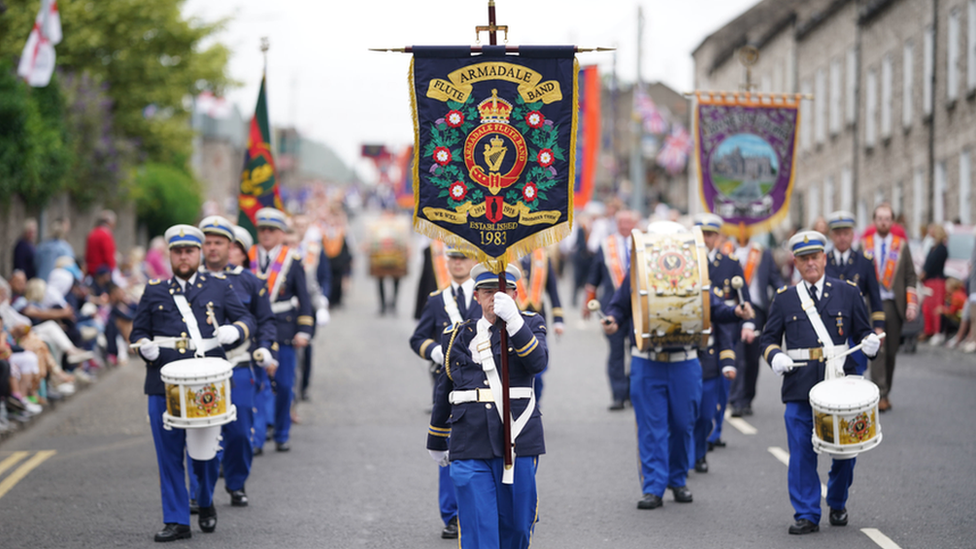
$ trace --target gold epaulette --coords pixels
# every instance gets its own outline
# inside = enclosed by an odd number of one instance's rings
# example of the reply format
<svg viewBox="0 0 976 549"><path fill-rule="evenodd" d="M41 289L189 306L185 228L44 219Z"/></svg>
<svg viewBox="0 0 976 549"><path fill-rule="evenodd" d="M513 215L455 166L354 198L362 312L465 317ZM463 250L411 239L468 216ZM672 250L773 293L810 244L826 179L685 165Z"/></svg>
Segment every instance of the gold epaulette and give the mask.
<svg viewBox="0 0 976 549"><path fill-rule="evenodd" d="M721 297L719 298L724 297L724 293L720 288L716 287L712 289L713 290L716 296Z"/></svg>
<svg viewBox="0 0 976 549"><path fill-rule="evenodd" d="M440 289L429 293L429 297L433 297L439 294L444 290L442 289Z"/></svg>
<svg viewBox="0 0 976 549"><path fill-rule="evenodd" d="M789 286L783 286L777 290L777 294L783 293L783 292L787 291L788 287Z"/></svg>
<svg viewBox="0 0 976 549"><path fill-rule="evenodd" d="M857 287L857 284L851 280L846 280L846 282L850 285L854 287Z"/></svg>
<svg viewBox="0 0 976 549"><path fill-rule="evenodd" d="M156 279L152 279L148 281L148 285L153 286L151 285L156 285L162 282L162 280L157 278Z"/></svg>
<svg viewBox="0 0 976 549"><path fill-rule="evenodd" d="M210 273L210 276L217 279L224 280L226 279L226 276L222 273Z"/></svg>

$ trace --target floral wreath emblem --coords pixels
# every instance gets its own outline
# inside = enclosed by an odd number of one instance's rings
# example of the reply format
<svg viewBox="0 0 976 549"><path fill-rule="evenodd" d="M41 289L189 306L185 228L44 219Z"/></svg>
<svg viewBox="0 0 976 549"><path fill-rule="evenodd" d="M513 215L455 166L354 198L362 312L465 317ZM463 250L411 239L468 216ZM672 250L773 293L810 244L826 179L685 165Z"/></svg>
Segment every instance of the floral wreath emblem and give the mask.
<svg viewBox="0 0 976 549"><path fill-rule="evenodd" d="M492 195L497 195L501 189L509 187L517 182L528 161L528 149L524 138L518 130L509 123L513 105L506 100L498 97L497 89L492 89L492 96L479 103L477 108L481 118L481 124L468 135L463 148L464 162L470 178L488 189ZM505 162L510 153L514 153L514 163ZM504 166L509 168L503 172Z"/></svg>
<svg viewBox="0 0 976 549"><path fill-rule="evenodd" d="M870 418L866 412L862 412L851 419L847 424L847 432L850 438L862 443L868 436L871 424Z"/></svg>
<svg viewBox="0 0 976 549"><path fill-rule="evenodd" d="M216 411L221 399L217 389L215 385L211 383L203 386L200 390L194 393L193 398L194 405L200 410L209 415Z"/></svg>

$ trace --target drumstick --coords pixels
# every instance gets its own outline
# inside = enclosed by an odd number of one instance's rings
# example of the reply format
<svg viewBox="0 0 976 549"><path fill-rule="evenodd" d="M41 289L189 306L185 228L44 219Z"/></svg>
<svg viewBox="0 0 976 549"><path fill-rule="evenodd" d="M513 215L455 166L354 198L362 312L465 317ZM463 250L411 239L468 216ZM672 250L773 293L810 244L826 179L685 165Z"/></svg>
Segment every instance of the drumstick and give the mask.
<svg viewBox="0 0 976 549"><path fill-rule="evenodd" d="M610 324L610 320L605 316L601 309L599 301L594 298L587 303L587 307L589 311L596 314L600 318L602 323L606 324Z"/></svg>
<svg viewBox="0 0 976 549"><path fill-rule="evenodd" d="M864 346L863 342L849 349L843 353L835 357L831 357L829 360L844 358L853 353L860 350ZM806 366L810 364L810 362L795 362L793 366ZM883 340L886 336L885 332L880 333L882 334L878 334L878 338ZM819 361L815 362L819 364Z"/></svg>
<svg viewBox="0 0 976 549"><path fill-rule="evenodd" d="M738 276L734 276L731 280L731 285L737 292L740 306L743 307L745 306L745 302L742 290L744 283L742 277Z"/></svg>

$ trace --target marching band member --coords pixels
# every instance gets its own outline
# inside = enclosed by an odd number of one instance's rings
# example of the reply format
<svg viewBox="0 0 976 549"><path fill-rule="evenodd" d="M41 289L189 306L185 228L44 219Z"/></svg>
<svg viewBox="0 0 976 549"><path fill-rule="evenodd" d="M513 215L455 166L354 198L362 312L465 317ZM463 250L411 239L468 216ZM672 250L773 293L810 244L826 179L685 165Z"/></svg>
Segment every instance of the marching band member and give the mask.
<svg viewBox="0 0 976 549"><path fill-rule="evenodd" d="M706 458L708 437L714 429L714 414L709 413L719 407L719 396L724 378L735 379L737 376L735 347L731 335L727 330L713 329L713 334L709 336L708 348L698 350L698 357L702 370L702 394L698 417L694 427L694 468L696 472L707 473L709 469Z"/></svg>
<svg viewBox="0 0 976 549"><path fill-rule="evenodd" d="M410 346L417 355L431 362L431 372L435 386L438 378L442 374L444 361L444 349L440 343L441 333L455 325L469 320L476 321L482 317L481 307L474 298L474 280L469 276L475 261L467 257L458 250L449 248L445 252L447 259L447 267L452 281L442 290L431 292L423 307L419 321L410 340ZM443 539L454 539L458 537L457 499L449 468L443 466L439 471L439 507L444 526L441 535Z"/></svg>
<svg viewBox="0 0 976 549"><path fill-rule="evenodd" d="M825 276L826 257L825 249L826 238L815 230L796 233L789 241L789 246L794 255L794 264L802 277L801 282L791 288L784 286L777 291L761 339L764 356L776 374L783 376L782 399L786 406L785 417L789 454L788 482L795 523L789 527L789 534L800 535L818 531L821 514L821 488L811 436L813 429L813 412L809 400L809 391L819 382L825 379L826 358L846 351L848 338L862 342L865 355L872 358L878 351L882 342L872 330L862 296L855 283ZM830 509L829 518L831 525L844 526L848 521L846 502L856 459L834 459L829 475L826 500ZM854 374L854 362L849 356L845 359L844 372ZM806 365L795 365L794 360L805 361ZM786 350L779 348L785 336Z"/></svg>
<svg viewBox="0 0 976 549"><path fill-rule="evenodd" d="M289 439L296 364L296 348L303 348L309 344L314 323L311 300L308 293L301 256L284 245L287 227L285 213L273 208L261 208L256 214L259 244L250 250L249 258L252 272L266 279L271 308L277 318L278 356L279 365L274 375L276 390L274 401L274 437L277 452L286 452L290 450ZM256 442L262 447L261 433L256 433Z"/></svg>
<svg viewBox="0 0 976 549"><path fill-rule="evenodd" d="M606 237L602 242L594 257L586 286L586 301L583 308L583 318L589 318L589 310L586 306L591 300L597 298L597 293L602 287L602 293L599 298L602 309L607 307L614 294L621 286L630 268L631 234L637 223L636 213L629 211L619 211L616 216L616 224L617 232ZM627 375L625 362L627 335L627 327L622 325L621 330L606 334L609 347L607 370L612 396L612 403L608 409L614 411L623 410L626 401L630 399L630 381Z"/></svg>
<svg viewBox="0 0 976 549"><path fill-rule="evenodd" d="M889 335L883 343L882 350L870 365L870 377L880 390L879 412L885 412L891 408L888 396L892 385L896 354L899 348L903 322L912 322L918 314L917 280L910 249L907 240L892 233L893 215L890 205L881 203L874 210L874 222L877 233L864 237L864 251L872 257L879 283L879 291L883 309L886 331Z"/></svg>
<svg viewBox="0 0 976 549"><path fill-rule="evenodd" d="M769 249L754 242L737 248L735 252L743 271L745 287L748 287L749 297L756 317L751 321L754 331L743 333L743 339L737 344L736 361L737 374L731 384L729 399L732 418L752 415L751 403L755 397L761 352L758 336L763 327L767 317L772 294L785 283Z"/></svg>
<svg viewBox="0 0 976 549"><path fill-rule="evenodd" d="M722 252L719 248L721 238L720 231L724 221L720 216L709 213L696 215L695 225L701 228L705 244L708 250L709 272L713 292L725 301L726 305L733 307L737 302L737 292L731 287L731 280L737 276L744 279L742 267L736 259L730 255ZM728 400L731 383L731 377L721 376L718 391L718 406L713 410L714 426L708 438L708 450L717 447L725 447L726 443L721 438L725 411ZM734 341L739 334L742 339L754 340L755 336L753 321L740 324L738 318L733 318L728 322L720 322L714 329L726 331L729 339ZM752 302L748 286L742 286L743 300L747 303Z"/></svg>
<svg viewBox="0 0 976 549"><path fill-rule="evenodd" d="M828 224L833 250L827 254L827 264L825 270L827 276L845 281L853 281L858 287L862 295L868 299L872 322L876 333L883 333L885 326L885 317L876 274L873 262L869 255L852 249L855 221L853 213L843 211L835 211L828 216ZM862 351L858 351L852 355L855 362L857 375L863 375L867 368L867 360Z"/></svg>
<svg viewBox="0 0 976 549"><path fill-rule="evenodd" d="M189 526L190 500L187 492L184 467L185 429L164 429L162 415L167 410L164 384L160 376L160 369L168 363L194 356L194 352L224 358L223 345L233 345L248 339L255 330L255 321L222 275L199 273L200 253L204 238L201 230L189 225L175 225L165 232L174 276L168 280L153 279L148 283L136 310L130 340L139 345L138 352L148 364L144 389L148 397L148 410L160 475L160 486L165 527L155 535L155 541L163 542L192 537ZM200 490L196 497L199 505L199 524L202 532L213 532L217 522L216 510L212 498L217 479L216 470L209 462L192 460L191 468L200 480Z"/></svg>
<svg viewBox="0 0 976 549"><path fill-rule="evenodd" d="M520 270L509 264L505 274L506 290L498 291L499 276L488 271L484 264L478 264L470 271L475 283L475 296L483 311L482 319L461 322L444 331L441 338L445 368L438 380L426 445L433 459L442 466L449 466L458 501L459 547L463 549L488 548L529 548L537 514L537 496L535 478L538 456L546 452L541 415L535 405L534 376L548 365L545 320L533 313L519 311L515 301ZM498 375L502 352L507 352L515 459L511 470L504 475L504 452L501 383ZM500 347L500 336L494 323L498 317L504 320L509 338L507 350ZM504 482L508 474L512 474L511 483Z"/></svg>
<svg viewBox="0 0 976 549"><path fill-rule="evenodd" d="M553 320L552 329L555 336L561 336L564 332L564 317L558 290L558 279L551 260L545 248L538 248L520 260L522 275L518 282L518 304L521 310L537 313L546 319L543 293L548 294L552 310ZM536 375L535 388L537 401L541 400L544 385L543 372Z"/></svg>
<svg viewBox="0 0 976 549"><path fill-rule="evenodd" d="M330 295L332 279L332 272L328 256L324 253L323 238L318 228L310 225L307 217L303 215L293 217L295 231L299 241L298 252L304 258L303 262L305 269L308 291L315 313L316 322L312 326L311 338L301 354L301 377L299 393L300 399L304 401L308 401L308 390L312 366L314 341L317 326L325 326L330 322L329 303L328 296Z"/></svg>
<svg viewBox="0 0 976 549"><path fill-rule="evenodd" d="M671 348L642 352L637 349L635 336L630 329L630 340L633 346L631 364L630 395L636 417L643 498L637 503L638 509L654 509L662 505L662 497L666 488L671 489L676 502L689 503L694 500L686 481L694 450L693 430L699 413L709 413L699 409L702 397L702 370L695 350L683 347ZM605 332L613 334L619 331L621 326L628 326L633 317L629 268L625 278L606 308ZM736 317L751 318L751 307L748 303L734 309L725 305L714 293L710 292L712 322L732 322ZM648 233L671 234L688 232L683 226L675 222L661 221L648 225Z"/></svg>
<svg viewBox="0 0 976 549"><path fill-rule="evenodd" d="M250 472L253 455L251 439L255 401L255 381L252 372L252 359L258 367L274 373L276 366L277 337L275 317L271 310L265 284L247 269L229 263L231 251L236 245L235 226L221 216L211 216L204 219L199 227L204 234L204 266L201 271L226 277L231 287L256 321L257 329L252 336L235 347L225 348L228 361L234 365L231 398L237 409L237 420L222 427L223 445L222 459L226 491L231 495L231 506L243 507L249 505L245 485ZM212 475L218 475L216 460L214 461Z"/></svg>

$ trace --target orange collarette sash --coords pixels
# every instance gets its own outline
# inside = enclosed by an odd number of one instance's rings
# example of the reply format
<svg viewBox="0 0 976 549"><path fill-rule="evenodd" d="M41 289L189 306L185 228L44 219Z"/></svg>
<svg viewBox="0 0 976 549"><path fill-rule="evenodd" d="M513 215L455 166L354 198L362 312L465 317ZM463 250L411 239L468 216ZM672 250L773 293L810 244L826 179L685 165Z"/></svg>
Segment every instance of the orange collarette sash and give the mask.
<svg viewBox="0 0 976 549"><path fill-rule="evenodd" d="M626 269L623 263L619 249L618 243L616 235L610 235L605 242L605 261L612 278L613 285L615 289L619 288L623 281L626 275Z"/></svg>
<svg viewBox="0 0 976 549"><path fill-rule="evenodd" d="M904 240L898 236L893 234L891 249L887 251L884 265L879 265L877 257L873 262L879 282L888 290L892 289L895 273L901 250ZM866 248L873 254L875 249L874 234L865 237Z"/></svg>
<svg viewBox="0 0 976 549"><path fill-rule="evenodd" d="M341 253L344 241L344 231L340 229L335 231L333 236L331 238L326 234L323 238L323 247L327 256L331 259L333 259ZM330 231L323 231L327 233Z"/></svg>
<svg viewBox="0 0 976 549"><path fill-rule="evenodd" d="M440 240L432 240L430 246L430 251L433 269L437 287L440 291L450 285L451 281L447 265L444 242Z"/></svg>
<svg viewBox="0 0 976 549"><path fill-rule="evenodd" d="M745 281L747 285L751 284L755 270L761 260L762 252L758 246L754 245L750 247L750 249L744 270Z"/></svg>
<svg viewBox="0 0 976 549"><path fill-rule="evenodd" d="M529 287L527 292L524 283L525 278L524 273L522 278L517 283L517 287L518 291L517 296L520 309L538 312L542 311L543 295L546 286L548 271L548 257L544 248L538 248L532 252L531 259L529 277Z"/></svg>
<svg viewBox="0 0 976 549"><path fill-rule="evenodd" d="M286 260L288 259L290 250L287 246L282 246L278 255L270 265L267 274L267 287L269 292L273 292L277 278ZM255 244L249 252L249 258L252 272L256 274L260 274L257 246ZM276 297L270 295L272 303Z"/></svg>

